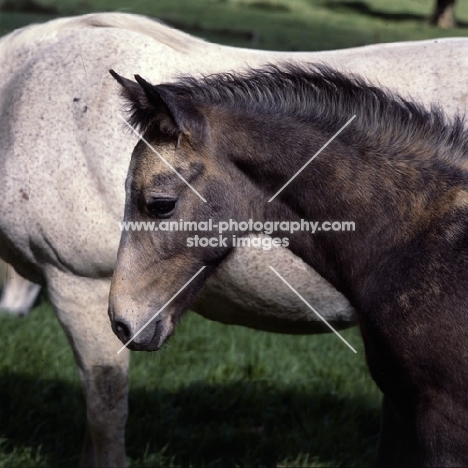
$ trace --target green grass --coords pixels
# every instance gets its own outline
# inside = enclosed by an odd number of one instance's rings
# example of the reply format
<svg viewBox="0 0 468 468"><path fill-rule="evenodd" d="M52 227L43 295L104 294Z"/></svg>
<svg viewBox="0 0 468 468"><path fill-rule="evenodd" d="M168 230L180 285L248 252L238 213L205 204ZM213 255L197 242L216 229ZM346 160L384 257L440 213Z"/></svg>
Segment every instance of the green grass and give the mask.
<svg viewBox="0 0 468 468"><path fill-rule="evenodd" d="M342 333L359 350L356 356L333 335L302 337L280 336L212 323L189 314L165 350L154 354L132 353L130 415L127 431L127 448L131 467L180 466L207 467L228 466L367 466L372 463L378 432L380 395L367 373L361 341L356 329ZM317 50L356 46L372 43L450 36L466 36L468 29L461 28L445 31L428 26L424 21L436 0L375 0L366 2L339 0L166 0L151 1L96 0L91 3L81 0L42 0L42 5L56 5L60 15L116 10L147 14L173 22L190 32L210 40L240 46L282 50ZM65 467L76 466L81 448L85 417L76 368L69 346L48 304L44 303L24 319L0 317L0 468ZM50 15L0 12L0 34L29 23L50 20ZM468 25L468 3L458 2L456 13L458 21Z"/></svg>
<svg viewBox="0 0 468 468"><path fill-rule="evenodd" d="M355 0L162 0L155 1L141 0L95 0L91 3L83 0L35 0L43 5L55 7L60 15L68 15L99 11L116 10L151 15L175 23L188 31L214 41L241 46L283 50L317 50L350 47L379 42L426 39L436 37L465 36L468 30L461 27L446 31L427 25L425 21L432 9L435 0L373 0L369 1ZM0 32L6 32L22 25L50 19L51 15L25 14L0 12ZM468 26L468 3L459 1L456 8L456 16L461 26ZM253 32L253 39L238 34L239 30Z"/></svg>
<svg viewBox="0 0 468 468"><path fill-rule="evenodd" d="M356 356L334 335L299 337L275 335L211 322L189 313L166 348L157 354L133 353L131 369L130 414L127 430L127 447L131 467L180 466L206 467L253 466L369 466L372 462L378 431L380 395L367 373L361 341L356 330L349 330L342 333L359 352ZM65 467L77 465L81 445L85 416L76 369L69 346L48 304L44 303L23 319L0 317L0 338L2 345L2 359L0 365L0 467Z"/></svg>

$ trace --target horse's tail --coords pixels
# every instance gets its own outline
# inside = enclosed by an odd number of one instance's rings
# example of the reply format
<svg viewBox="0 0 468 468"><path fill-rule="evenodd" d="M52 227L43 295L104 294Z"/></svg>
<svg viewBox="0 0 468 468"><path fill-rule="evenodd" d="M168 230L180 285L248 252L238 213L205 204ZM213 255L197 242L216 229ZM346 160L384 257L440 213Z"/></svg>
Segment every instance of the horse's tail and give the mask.
<svg viewBox="0 0 468 468"><path fill-rule="evenodd" d="M26 279L19 275L11 265L0 260L0 274L2 285L3 285L0 298L0 311L15 315L26 315L33 306L40 292L41 286Z"/></svg>

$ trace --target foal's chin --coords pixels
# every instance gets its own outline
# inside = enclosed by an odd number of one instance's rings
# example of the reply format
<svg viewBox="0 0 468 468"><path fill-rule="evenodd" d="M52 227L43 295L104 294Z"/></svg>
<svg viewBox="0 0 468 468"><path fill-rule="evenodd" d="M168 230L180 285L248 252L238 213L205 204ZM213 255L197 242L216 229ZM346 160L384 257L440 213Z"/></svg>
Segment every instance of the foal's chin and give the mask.
<svg viewBox="0 0 468 468"><path fill-rule="evenodd" d="M175 328L174 324L170 317L157 317L149 323L127 346L127 348L133 351L146 351L148 352L157 351L162 348L162 347L173 333ZM153 315L157 312L152 312L149 316Z"/></svg>
<svg viewBox="0 0 468 468"><path fill-rule="evenodd" d="M165 318L160 319L162 320L155 319L155 324L153 337L144 350L149 352L159 350L166 342L173 333L175 326L170 317Z"/></svg>

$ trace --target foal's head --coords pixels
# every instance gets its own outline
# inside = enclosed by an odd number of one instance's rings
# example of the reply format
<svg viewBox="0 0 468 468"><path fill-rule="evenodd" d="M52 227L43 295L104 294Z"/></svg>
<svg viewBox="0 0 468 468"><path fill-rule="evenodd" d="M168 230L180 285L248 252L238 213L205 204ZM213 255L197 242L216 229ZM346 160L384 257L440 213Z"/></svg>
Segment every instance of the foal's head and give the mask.
<svg viewBox="0 0 468 468"><path fill-rule="evenodd" d="M272 66L243 75L227 74L209 76L202 79L184 78L174 84L152 85L136 75L136 83L111 72L121 85L130 111L130 123L144 135L133 152L126 185L125 222L153 222L156 229L123 232L111 292L110 313L114 329L125 343L204 266L204 270L160 312L156 319L129 346L134 349L158 349L173 330L176 321L198 293L208 275L232 250L232 237L249 233L230 231L225 242L197 245L193 237L216 238L216 232L168 230L165 223L172 220L178 223L211 221L214 227L222 221L322 219L346 219L350 209L367 232L394 233L386 228L408 214L401 206L409 209L418 204L407 201L421 196L401 189L418 183L430 160L428 154L436 148L440 160L452 140L458 139L463 129L459 120L455 130L445 129L443 116L425 111L418 105L371 86L359 78L346 76L326 67L312 66L308 69L287 65L280 67ZM344 263L355 270L359 264L366 265L367 244L359 252L350 247L349 238L341 236L341 243L325 241L323 233L316 236L301 236L290 244L292 250L315 267L335 285L345 285ZM354 114L358 115L353 125L341 133L272 203L268 202L311 158ZM390 198L395 205L394 220L385 216ZM368 207L372 205L376 217L369 225ZM409 167L414 161L422 167Z"/></svg>
<svg viewBox="0 0 468 468"><path fill-rule="evenodd" d="M226 74L208 76L201 80L187 77L174 84L151 85L138 75L135 82L110 72L121 85L129 112L129 123L144 136L134 148L126 184L125 222L153 222L157 230L123 231L112 285L109 310L114 330L122 341L126 342L204 266L204 270L158 314L157 318L128 345L132 349L158 349L173 330L175 323L202 287L206 277L232 250L232 237L249 233L230 231L225 242L201 247L193 242L193 236L218 237L216 232L167 231L162 229L168 221L212 221L213 225L232 219L238 221L299 219L304 212L304 207L297 204L292 205L279 196L271 203L267 202L350 116L352 107L348 105L362 84L349 81L337 73L317 67L307 71L291 66L280 68L273 66L246 75ZM285 191L298 190L304 182L314 180L314 173L309 170L302 173ZM333 178L335 171L331 166L325 172ZM319 132L310 131L319 126Z"/></svg>
<svg viewBox="0 0 468 468"><path fill-rule="evenodd" d="M123 231L111 291L110 314L114 330L122 341L127 342L203 265L205 269L129 344L129 349L157 350L172 332L176 321L198 293L210 271L228 255L232 247L232 237L236 232L231 231L220 237L215 227L219 222L228 220L263 219L268 200L243 171L226 156L221 158L215 156L221 132L233 131L236 124L222 109L198 105L191 97L170 85L153 86L137 75L135 82L111 72L123 88L123 94L129 105L130 123L143 137L136 146L132 155L126 186L125 222L145 222L152 223L148 229ZM192 223L210 222L214 231L197 230ZM200 238L210 239L206 246ZM237 138L248 138L240 133Z"/></svg>

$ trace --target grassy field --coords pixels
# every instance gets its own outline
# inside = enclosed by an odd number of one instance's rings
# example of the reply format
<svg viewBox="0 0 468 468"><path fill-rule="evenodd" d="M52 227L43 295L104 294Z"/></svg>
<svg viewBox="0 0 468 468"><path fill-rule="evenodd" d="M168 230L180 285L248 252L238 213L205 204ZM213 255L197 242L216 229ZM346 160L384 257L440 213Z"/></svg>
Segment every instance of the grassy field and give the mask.
<svg viewBox="0 0 468 468"><path fill-rule="evenodd" d="M281 336L212 323L190 312L164 351L152 354L132 353L130 405L127 448L131 467L182 466L205 467L254 466L367 466L371 464L378 431L380 395L366 372L361 341L355 329L342 333L358 351L357 356L333 335L306 337ZM46 302L24 319L0 317L0 337L3 347L0 369L0 468L63 467L75 466L78 460L85 418L76 369L67 341Z"/></svg>
<svg viewBox="0 0 468 468"><path fill-rule="evenodd" d="M127 445L130 467L182 466L205 467L254 466L307 466L311 467L368 466L372 463L378 432L380 395L367 373L361 341L355 328L342 333L359 352L355 355L333 335L306 337L280 336L212 323L189 313L175 337L162 352L150 354L132 353L130 410ZM405 0L388 1L302 0L184 0L134 1L130 4L122 0L97 0L90 4L82 0L44 1L40 3L56 10L56 14L47 14L0 11L0 32L5 33L19 26L63 15L109 10L143 13L161 18L207 39L234 45L283 50L316 50L355 46L378 42L419 39L467 34L468 29L441 30L427 26L424 21L431 10L433 1ZM75 365L65 337L44 300L26 319L0 316L0 338L2 345L0 364L0 468L59 467L76 466L80 451L85 418ZM468 4L461 3L457 8L457 20L468 25Z"/></svg>
<svg viewBox="0 0 468 468"><path fill-rule="evenodd" d="M155 1L141 0L95 0L91 3L84 0L35 0L38 4L53 9L55 14L42 14L31 12L27 14L10 11L0 11L0 34L32 22L44 21L58 15L69 15L100 11L116 10L143 14L158 17L209 40L241 46L283 50L320 50L358 46L372 43L423 39L427 38L466 35L468 29L458 28L447 31L428 26L425 21L432 9L435 0L372 0L368 1L344 0L162 0ZM468 3L458 2L455 15L462 26L468 26ZM21 3L21 0L10 1L14 4Z"/></svg>

